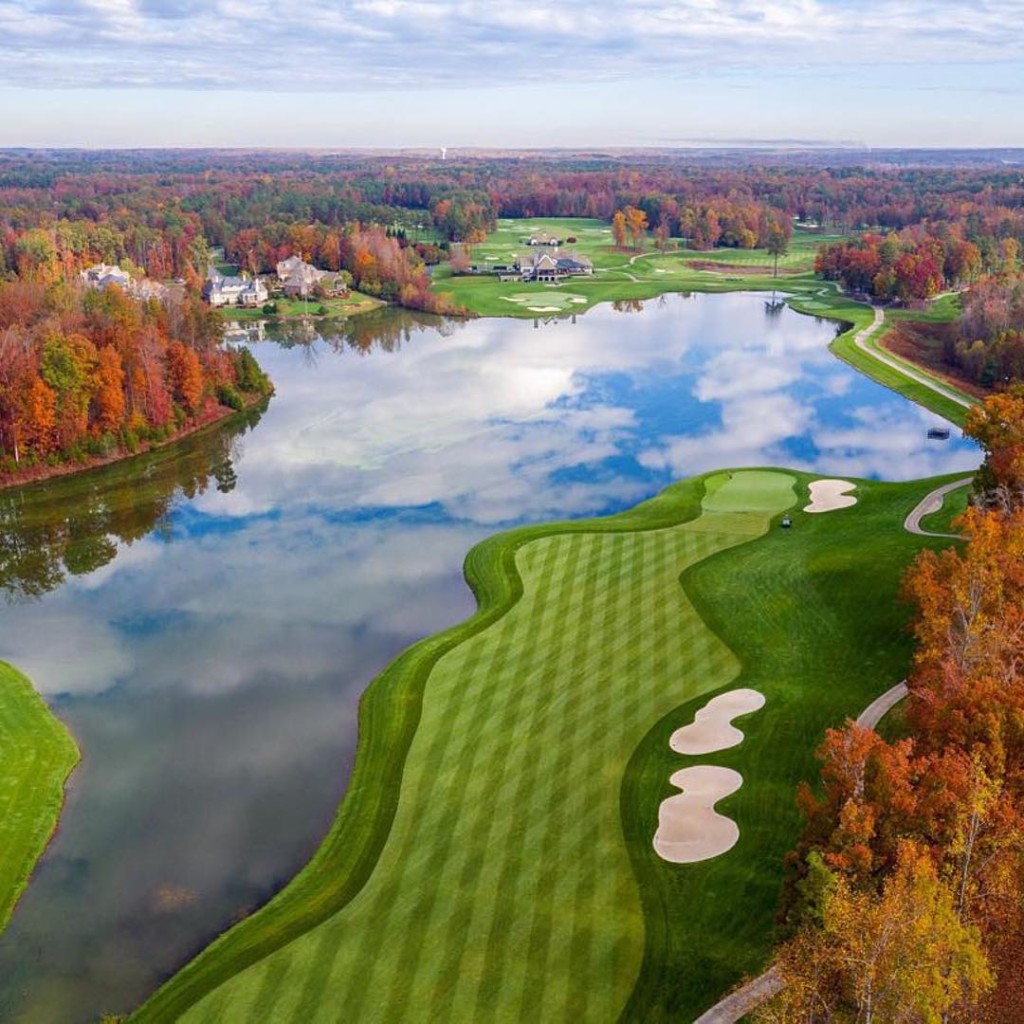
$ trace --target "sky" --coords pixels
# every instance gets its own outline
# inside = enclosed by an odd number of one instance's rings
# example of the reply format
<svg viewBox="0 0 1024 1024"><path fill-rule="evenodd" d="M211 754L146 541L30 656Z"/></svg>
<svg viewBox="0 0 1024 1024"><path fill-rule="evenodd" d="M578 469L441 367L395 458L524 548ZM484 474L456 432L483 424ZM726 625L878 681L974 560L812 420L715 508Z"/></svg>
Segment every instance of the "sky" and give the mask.
<svg viewBox="0 0 1024 1024"><path fill-rule="evenodd" d="M253 0L0 0L0 146L513 147L582 147L768 144L971 147L1024 146L1024 0L561 0L544 4L490 0L306 0L301 4Z"/></svg>

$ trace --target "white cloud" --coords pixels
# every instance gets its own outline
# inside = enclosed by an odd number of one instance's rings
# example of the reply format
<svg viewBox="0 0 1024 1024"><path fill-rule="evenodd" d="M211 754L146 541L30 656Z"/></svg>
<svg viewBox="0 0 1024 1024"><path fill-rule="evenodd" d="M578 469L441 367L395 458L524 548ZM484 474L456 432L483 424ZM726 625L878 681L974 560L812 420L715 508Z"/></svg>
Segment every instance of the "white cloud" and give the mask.
<svg viewBox="0 0 1024 1024"><path fill-rule="evenodd" d="M300 7L263 0L212 0L202 3L161 0L8 0L0 3L0 84L57 87L146 85L163 88L213 87L301 91L481 85L478 68L485 68L487 81L590 81L649 73L695 75L724 69L826 67L870 62L877 64L1014 61L1024 56L1024 35L1018 31L1020 4L1008 1L966 5L946 1L892 0L859 5L818 0L724 0L565 0L549 6L511 6L487 0L309 0Z"/></svg>

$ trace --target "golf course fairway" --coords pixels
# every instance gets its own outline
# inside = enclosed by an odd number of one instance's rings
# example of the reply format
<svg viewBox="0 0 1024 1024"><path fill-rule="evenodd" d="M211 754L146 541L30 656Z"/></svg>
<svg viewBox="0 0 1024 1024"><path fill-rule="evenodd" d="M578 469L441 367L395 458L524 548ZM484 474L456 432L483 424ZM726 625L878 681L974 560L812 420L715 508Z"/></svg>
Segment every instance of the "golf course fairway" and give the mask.
<svg viewBox="0 0 1024 1024"><path fill-rule="evenodd" d="M5 662L0 662L0 933L5 928L15 905L56 826L63 802L64 782L80 758L77 746L64 726L52 713L26 677Z"/></svg>
<svg viewBox="0 0 1024 1024"><path fill-rule="evenodd" d="M682 481L628 512L604 519L521 528L489 539L469 552L465 573L480 606L473 618L408 650L382 673L363 697L356 768L333 827L310 864L265 907L221 936L135 1012L132 1021L603 1021L690 1020L770 954L783 857L800 827L792 793L798 780L810 776L821 733L900 677L909 651L896 598L901 571L926 540L902 532L903 518L935 481L893 484L858 481L858 506L818 516L802 513L812 475L777 470L733 470ZM744 785L718 805L741 829L735 848L697 865L667 864L651 848L661 801L675 792L668 780L677 769L710 763L741 771ZM672 752L668 740L717 690L749 686L767 697L766 707L745 721L742 745L696 758ZM788 509L793 529L769 528Z"/></svg>

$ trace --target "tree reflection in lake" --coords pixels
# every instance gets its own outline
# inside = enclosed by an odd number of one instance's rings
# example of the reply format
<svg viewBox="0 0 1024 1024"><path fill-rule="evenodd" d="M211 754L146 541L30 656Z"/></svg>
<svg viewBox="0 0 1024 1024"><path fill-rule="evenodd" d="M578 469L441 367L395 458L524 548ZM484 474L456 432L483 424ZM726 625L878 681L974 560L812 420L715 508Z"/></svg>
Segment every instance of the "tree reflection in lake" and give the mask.
<svg viewBox="0 0 1024 1024"><path fill-rule="evenodd" d="M85 576L110 563L122 545L128 545L152 533L166 533L170 528L167 517L176 502L194 499L212 486L225 494L238 483L233 461L241 437L259 422L263 408L241 413L222 424L170 446L113 465L32 485L0 492L0 592L8 603L38 598L61 585L68 576Z"/></svg>

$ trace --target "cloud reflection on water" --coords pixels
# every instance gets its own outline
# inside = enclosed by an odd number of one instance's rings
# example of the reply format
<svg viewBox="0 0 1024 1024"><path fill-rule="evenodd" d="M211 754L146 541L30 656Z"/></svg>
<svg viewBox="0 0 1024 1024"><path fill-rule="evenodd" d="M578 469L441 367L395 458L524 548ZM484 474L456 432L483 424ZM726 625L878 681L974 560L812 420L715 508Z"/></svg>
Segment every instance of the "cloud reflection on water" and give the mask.
<svg viewBox="0 0 1024 1024"><path fill-rule="evenodd" d="M459 571L471 544L506 524L604 513L630 506L678 477L725 465L785 464L833 475L906 478L972 467L974 452L954 442L928 446L923 434L935 418L853 373L826 351L833 327L789 312L766 318L761 295L671 297L629 317L603 306L572 322L475 321L438 331L402 325L379 350L338 340L288 348L265 343L255 350L277 384L277 395L255 430L232 443L233 488L202 487L206 466L224 465L224 451L203 462L172 497L162 494L158 530L119 545L117 558L58 587L35 603L1 609L0 655L24 667L72 726L85 752L62 826L0 947L0 1001L4 1019L67 1022L127 1008L192 949L292 873L312 850L331 817L353 754L357 699L368 680L407 644L469 615L473 603Z"/></svg>

